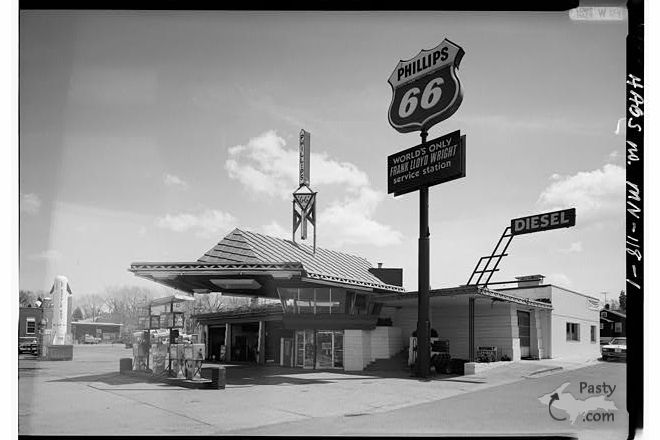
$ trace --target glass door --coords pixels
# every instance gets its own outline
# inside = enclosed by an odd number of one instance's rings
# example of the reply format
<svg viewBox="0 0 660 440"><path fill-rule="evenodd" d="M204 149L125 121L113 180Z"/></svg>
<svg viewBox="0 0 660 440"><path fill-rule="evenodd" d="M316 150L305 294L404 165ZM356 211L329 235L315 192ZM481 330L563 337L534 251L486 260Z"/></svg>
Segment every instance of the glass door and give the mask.
<svg viewBox="0 0 660 440"><path fill-rule="evenodd" d="M343 368L343 331L320 330L322 331L317 331L317 343L316 368Z"/></svg>
<svg viewBox="0 0 660 440"><path fill-rule="evenodd" d="M333 359L333 332L329 331L317 331L317 347L316 368L334 368Z"/></svg>
<svg viewBox="0 0 660 440"><path fill-rule="evenodd" d="M295 333L295 345L296 349L295 358L295 365L299 367L308 368L314 368L315 364L315 355L316 347L314 341L314 330L297 330Z"/></svg>

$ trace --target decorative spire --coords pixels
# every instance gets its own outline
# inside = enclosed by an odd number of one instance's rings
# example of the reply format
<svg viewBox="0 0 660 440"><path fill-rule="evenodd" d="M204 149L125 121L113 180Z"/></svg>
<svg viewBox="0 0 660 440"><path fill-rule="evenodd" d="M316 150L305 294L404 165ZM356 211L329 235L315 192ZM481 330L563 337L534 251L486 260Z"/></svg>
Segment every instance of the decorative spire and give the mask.
<svg viewBox="0 0 660 440"><path fill-rule="evenodd" d="M296 232L300 226L301 232L300 236L301 240L307 240L307 221L314 227L313 244L313 250L315 253L316 243L316 193L310 187L310 133L302 129L299 138L299 187L293 194L293 219L292 217L293 225L292 235L294 243L296 239Z"/></svg>

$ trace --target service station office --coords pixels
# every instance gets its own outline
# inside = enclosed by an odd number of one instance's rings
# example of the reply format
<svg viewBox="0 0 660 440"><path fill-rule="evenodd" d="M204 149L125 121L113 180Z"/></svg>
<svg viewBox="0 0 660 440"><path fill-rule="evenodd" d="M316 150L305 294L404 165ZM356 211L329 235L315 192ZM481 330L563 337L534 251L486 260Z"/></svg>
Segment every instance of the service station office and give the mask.
<svg viewBox="0 0 660 440"><path fill-rule="evenodd" d="M255 297L271 299L272 303L249 308L197 315L196 319L203 327L202 338L206 345L207 358L228 361L252 361L262 364L271 363L309 368L342 368L353 369L356 356L362 364L362 332L376 329L382 303L375 301L380 295L405 291L401 285L401 270L376 269L365 259L342 253L310 246L238 229L236 229L194 263L132 263L130 270L136 275L191 294L218 292L228 295Z"/></svg>

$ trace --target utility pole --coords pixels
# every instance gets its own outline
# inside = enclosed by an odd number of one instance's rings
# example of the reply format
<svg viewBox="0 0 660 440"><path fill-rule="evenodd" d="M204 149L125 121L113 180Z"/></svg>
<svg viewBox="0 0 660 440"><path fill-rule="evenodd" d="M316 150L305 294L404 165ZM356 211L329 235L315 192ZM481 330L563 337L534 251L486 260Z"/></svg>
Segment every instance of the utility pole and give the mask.
<svg viewBox="0 0 660 440"><path fill-rule="evenodd" d="M608 292L601 292L601 295L604 295L605 298L604 303L607 304L607 298Z"/></svg>

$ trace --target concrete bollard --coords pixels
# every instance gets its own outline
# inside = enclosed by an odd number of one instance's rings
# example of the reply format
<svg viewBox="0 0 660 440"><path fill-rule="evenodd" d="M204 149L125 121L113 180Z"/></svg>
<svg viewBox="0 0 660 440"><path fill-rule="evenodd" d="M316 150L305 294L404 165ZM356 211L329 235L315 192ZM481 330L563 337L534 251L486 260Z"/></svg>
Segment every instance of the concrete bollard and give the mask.
<svg viewBox="0 0 660 440"><path fill-rule="evenodd" d="M211 380L211 389L225 389L226 383L226 371L224 366L208 366L201 368L201 374L202 378Z"/></svg>
<svg viewBox="0 0 660 440"><path fill-rule="evenodd" d="M120 361L120 373L123 373L127 371L132 371L132 358L121 358Z"/></svg>

